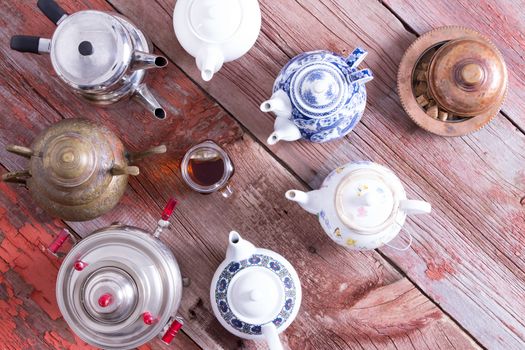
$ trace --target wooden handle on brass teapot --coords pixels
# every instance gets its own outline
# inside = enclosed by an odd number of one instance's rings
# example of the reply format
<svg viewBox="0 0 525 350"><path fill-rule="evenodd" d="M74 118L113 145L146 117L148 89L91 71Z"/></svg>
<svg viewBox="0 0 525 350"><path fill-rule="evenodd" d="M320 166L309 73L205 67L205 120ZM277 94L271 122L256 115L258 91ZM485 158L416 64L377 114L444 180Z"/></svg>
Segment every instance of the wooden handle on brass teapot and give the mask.
<svg viewBox="0 0 525 350"><path fill-rule="evenodd" d="M22 171L4 173L1 178L3 182L19 183L26 184L27 180L27 178L31 176L29 170L24 170Z"/></svg>
<svg viewBox="0 0 525 350"><path fill-rule="evenodd" d="M152 155L166 153L167 149L168 148L164 145L159 145L148 150L140 152L129 153L128 155L128 159L130 163L133 163L144 158Z"/></svg>
<svg viewBox="0 0 525 350"><path fill-rule="evenodd" d="M34 152L30 148L22 146L14 145L8 145L7 147L6 145L6 150L10 152L27 158L31 158Z"/></svg>
<svg viewBox="0 0 525 350"><path fill-rule="evenodd" d="M122 166L114 165L112 169L111 168L111 173L113 176L128 175L136 176L139 175L140 171L138 167L134 166Z"/></svg>

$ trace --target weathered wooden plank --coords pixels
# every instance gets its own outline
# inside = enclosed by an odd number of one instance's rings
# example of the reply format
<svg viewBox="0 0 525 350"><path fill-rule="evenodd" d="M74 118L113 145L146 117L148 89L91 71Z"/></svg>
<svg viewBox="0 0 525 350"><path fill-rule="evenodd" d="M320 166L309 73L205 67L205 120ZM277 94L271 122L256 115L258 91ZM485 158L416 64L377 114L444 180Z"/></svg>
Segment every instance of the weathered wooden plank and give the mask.
<svg viewBox="0 0 525 350"><path fill-rule="evenodd" d="M144 27L158 47L172 59L262 142L272 130L273 118L258 112L258 104L269 96L274 76L290 57L302 51L325 48L344 53L358 45L363 45L371 52L365 63L376 73L376 79L369 85L369 106L362 122L347 139L323 145L301 143L283 144L271 148L272 152L313 188L317 187L331 169L350 160L370 159L387 165L397 172L407 187L410 196L429 200L434 205L434 212L430 217L410 219L405 230L416 238L413 250L400 254L384 247L381 251L389 257L448 312L487 347L522 348L525 337L524 320L519 315L525 313L524 254L525 233L523 207L519 200L525 195L525 180L523 168L525 137L504 116L498 116L490 126L475 134L463 138L447 139L431 135L417 128L406 116L400 105L395 91L397 66L404 51L415 38L380 2L358 1L262 1L263 26L260 38L253 49L239 61L226 64L210 83L202 83L192 58L184 52L171 33L154 30L170 20L175 0L158 0L160 7L145 3L133 4L119 0L110 0L114 6L129 17L143 19ZM354 15L358 7L360 15Z"/></svg>
<svg viewBox="0 0 525 350"><path fill-rule="evenodd" d="M285 201L281 194L286 187L301 187L297 180L248 136L227 147L236 165L235 189L238 193L227 202L219 196L202 196L191 192L182 185L178 169L178 157L183 147L204 136L226 141L238 138L241 133L231 118L172 66L154 77L153 86L163 93L166 101L178 107L177 122L182 128L174 131L172 123L157 124L145 118L142 111L135 113L134 106L108 112L93 110L67 96L68 92L52 78L43 79L50 65L44 58L16 54L0 48L1 61L12 73L0 79L7 100L1 107L2 123L7 122L6 115L14 115L22 102L14 98L19 84L26 86L32 104L38 107L26 112L32 115L35 132L44 128L48 121L39 111L47 104L53 118L70 117L83 107L83 117L102 121L121 135L126 143L134 148L152 143L158 133L172 148L169 154L160 158L161 163L145 162L140 177L133 179L119 208L94 222L71 224L79 233L84 235L96 228L118 221L143 227L153 227L164 201L173 194L184 200L175 214L173 231L163 237L179 259L183 272L191 276L192 284L185 292L181 313L188 321L185 329L190 336L206 349L221 348L256 348L256 343L240 341L226 333L211 314L208 297L211 276L224 255L227 232L234 227L255 243L281 252L294 263L303 279L305 294L301 315L282 339L292 347L325 349L327 344L333 344L332 348L392 348L399 346L421 348L450 347L450 338L463 349L477 346L447 317L375 252L353 254L336 246L327 238L315 232L315 217L304 216L297 207ZM27 6L20 10L2 3L1 8L7 16L13 16L9 31L21 30L30 18L38 17L38 13ZM386 299L393 309L406 310L405 317L374 324L371 320L383 315L381 304ZM354 331L361 313L352 307L359 302L376 309L367 313L371 325ZM31 139L26 129L0 129L2 144L18 138ZM4 161L9 169L22 166L24 160L9 155ZM4 41L10 35L3 27L0 35ZM93 2L92 6L103 9L106 5ZM348 315L340 316L339 311L350 311ZM31 30L44 30L37 24ZM75 4L77 10L86 4ZM181 102L176 99L181 96L185 99Z"/></svg>
<svg viewBox="0 0 525 350"><path fill-rule="evenodd" d="M405 23L414 31L420 35L434 28L446 25L459 25L473 28L487 36L493 41L503 54L509 70L509 92L503 110L507 116L520 126L521 130L525 130L525 105L523 101L525 97L525 40L525 21L521 10L525 5L525 0L485 0L473 2L465 0L451 1L428 1L384 0L383 3L387 6Z"/></svg>

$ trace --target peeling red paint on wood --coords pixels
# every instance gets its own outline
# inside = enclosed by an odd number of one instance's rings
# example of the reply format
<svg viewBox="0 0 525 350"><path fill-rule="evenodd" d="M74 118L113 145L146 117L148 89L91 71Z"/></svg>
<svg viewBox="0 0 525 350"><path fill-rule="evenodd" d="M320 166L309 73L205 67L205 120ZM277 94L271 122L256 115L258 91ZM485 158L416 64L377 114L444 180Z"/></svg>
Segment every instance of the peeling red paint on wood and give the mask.
<svg viewBox="0 0 525 350"><path fill-rule="evenodd" d="M428 263L427 265L427 269L425 272L428 278L432 280L437 281L441 280L446 277L444 276L447 274L453 274L455 271L451 265L447 262L444 262L440 263Z"/></svg>

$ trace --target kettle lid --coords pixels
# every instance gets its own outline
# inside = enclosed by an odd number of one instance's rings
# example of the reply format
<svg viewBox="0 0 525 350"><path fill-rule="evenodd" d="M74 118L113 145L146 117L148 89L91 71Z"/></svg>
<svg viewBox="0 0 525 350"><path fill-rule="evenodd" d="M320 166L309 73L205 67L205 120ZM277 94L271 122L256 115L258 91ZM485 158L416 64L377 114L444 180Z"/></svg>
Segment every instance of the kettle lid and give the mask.
<svg viewBox="0 0 525 350"><path fill-rule="evenodd" d="M294 74L290 86L290 96L292 103L302 114L312 118L322 118L334 114L344 106L347 100L349 85L343 72L333 64L325 62L314 62L303 67Z"/></svg>
<svg viewBox="0 0 525 350"><path fill-rule="evenodd" d="M239 31L242 24L244 7L241 3L244 0L223 0L219 1L213 0L193 0L189 8L189 14L188 18L191 29L197 37L205 42L219 44L227 41Z"/></svg>
<svg viewBox="0 0 525 350"><path fill-rule="evenodd" d="M182 280L178 266L172 253L158 240L138 228L116 226L104 229L81 240L69 253L64 260L58 273L56 289L57 302L63 317L75 333L86 342L104 349L128 349L137 347L147 342L159 334L178 308L181 299L182 287ZM143 317L146 313L150 318Z"/></svg>
<svg viewBox="0 0 525 350"><path fill-rule="evenodd" d="M477 116L502 103L505 97L508 79L506 65L500 52L490 42L477 38L465 37L457 40L453 40L440 47L433 57L428 72L428 79L430 92L440 107L459 116Z"/></svg>
<svg viewBox="0 0 525 350"><path fill-rule="evenodd" d="M398 178L386 168L375 164L368 168L362 168L352 171L343 178L336 189L335 202L337 214L343 223L350 228L362 234L373 234L381 231L394 222L397 211L399 207L399 201L404 192L404 190Z"/></svg>
<svg viewBox="0 0 525 350"><path fill-rule="evenodd" d="M111 85L120 79L125 73L132 59L133 48L130 36L124 25L116 17L104 12L89 10L78 12L68 16L60 23L52 37L51 50L51 58L53 66L58 75L69 85L75 89L82 90L93 88L104 88Z"/></svg>

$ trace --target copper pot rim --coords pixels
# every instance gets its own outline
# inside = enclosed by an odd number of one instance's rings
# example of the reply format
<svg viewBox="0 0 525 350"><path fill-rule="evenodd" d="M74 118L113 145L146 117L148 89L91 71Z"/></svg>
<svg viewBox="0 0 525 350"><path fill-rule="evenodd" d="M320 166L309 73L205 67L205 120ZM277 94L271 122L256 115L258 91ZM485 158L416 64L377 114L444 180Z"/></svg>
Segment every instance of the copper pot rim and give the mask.
<svg viewBox="0 0 525 350"><path fill-rule="evenodd" d="M472 117L457 121L443 121L429 117L416 101L416 97L413 92L412 79L416 66L422 56L430 49L455 39L470 38L486 41L501 57L503 57L501 53L488 37L472 29L461 26L444 26L432 30L422 35L413 42L405 52L401 60L398 71L397 80L397 87L401 102L403 108L412 120L420 127L432 133L442 136L464 136L479 130L488 124L499 112L506 99L508 92L508 78L507 73L505 79L505 90L501 102L486 112Z"/></svg>

